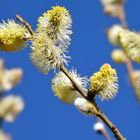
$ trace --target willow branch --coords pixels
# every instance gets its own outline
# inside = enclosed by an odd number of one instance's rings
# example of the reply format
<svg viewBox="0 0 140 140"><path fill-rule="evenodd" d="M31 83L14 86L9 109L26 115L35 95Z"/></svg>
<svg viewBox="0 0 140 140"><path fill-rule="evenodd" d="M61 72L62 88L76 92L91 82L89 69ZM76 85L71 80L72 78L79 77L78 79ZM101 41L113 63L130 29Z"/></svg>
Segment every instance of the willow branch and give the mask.
<svg viewBox="0 0 140 140"><path fill-rule="evenodd" d="M123 28L128 28L127 21L126 23L126 18L124 9L124 5L123 4L120 8L122 9L119 9L123 12L122 13L118 15L118 17L121 23Z"/></svg>
<svg viewBox="0 0 140 140"><path fill-rule="evenodd" d="M25 26L31 35L32 37L34 34L34 32L31 27L30 24L27 23L20 15L16 15L17 20Z"/></svg>
<svg viewBox="0 0 140 140"><path fill-rule="evenodd" d="M103 119L103 121L110 129L114 134L117 139L118 140L125 140L125 139L121 134L117 128L115 127L114 126L108 118L101 112L97 106L96 105L96 109L98 110L98 114L97 118L98 116L102 121ZM91 102L87 97L86 95L87 95L86 91L82 89L74 79L72 76L62 64L60 67L60 70L70 79L73 84L75 88L83 97ZM31 35L34 35L34 33L31 27L21 16L18 15L16 16L19 21L27 28ZM108 138L107 140L109 140Z"/></svg>
<svg viewBox="0 0 140 140"><path fill-rule="evenodd" d="M105 128L103 132L102 130L102 135L104 136L106 140L111 140L111 138Z"/></svg>
<svg viewBox="0 0 140 140"><path fill-rule="evenodd" d="M120 132L115 126L114 124L113 126L113 124L100 110L95 101L93 102L92 102L88 99L86 95L87 95L86 91L83 90L77 83L73 78L71 75L63 65L62 66L61 64L60 69L71 81L75 87L76 90L79 91L79 92L84 98L88 100L95 106L98 111L97 116L98 117L108 126L116 138L118 140L125 140L125 139Z"/></svg>
<svg viewBox="0 0 140 140"><path fill-rule="evenodd" d="M105 114L100 111L99 111L97 116L104 121L104 122L114 134L114 136L115 136L117 140L126 140L122 135L115 125L107 118Z"/></svg>
<svg viewBox="0 0 140 140"><path fill-rule="evenodd" d="M137 95L136 96L135 87L135 79L133 77L133 70L134 72L131 60L130 61L129 57L125 63L128 73L129 80L134 90L135 95L136 99L138 102L139 104L140 102L140 101Z"/></svg>
<svg viewBox="0 0 140 140"><path fill-rule="evenodd" d="M128 69L128 74L130 81L132 85L133 87L134 85L133 78L132 73L133 75L133 69L132 64L130 59L127 59L125 63L126 65L127 71Z"/></svg>

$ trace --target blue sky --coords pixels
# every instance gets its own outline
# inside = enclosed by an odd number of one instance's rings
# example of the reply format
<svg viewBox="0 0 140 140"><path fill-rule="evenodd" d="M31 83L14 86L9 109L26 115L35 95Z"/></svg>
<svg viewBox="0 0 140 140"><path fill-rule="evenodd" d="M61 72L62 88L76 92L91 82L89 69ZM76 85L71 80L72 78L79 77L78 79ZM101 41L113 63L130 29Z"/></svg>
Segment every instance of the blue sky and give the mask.
<svg viewBox="0 0 140 140"><path fill-rule="evenodd" d="M117 71L119 78L119 92L115 99L109 102L104 101L102 102L98 100L98 103L102 110L118 127L124 136L129 140L140 139L139 127L140 129L140 108L137 103L132 89L128 80L126 67L123 65L116 65L111 59L110 54L114 47L110 45L105 35L105 29L115 23L119 23L118 19L113 19L105 16L101 5L98 0L51 0L40 0L36 1L30 0L23 0L19 1L15 0L2 0L0 7L0 20L6 20L7 18L11 18L15 19L15 14L21 14L32 26L34 30L36 28L37 18L43 13L51 8L51 6L58 5L65 6L71 13L73 20L73 29L72 42L69 48L69 54L72 58L68 68L74 67L83 76L87 75L89 77L95 72L99 70L100 66L105 63L111 64ZM13 89L10 93L19 94L24 98L26 104L25 109L13 124L4 123L4 127L5 131L11 133L13 137L13 140L48 140L46 139L55 140L55 139L62 140L74 140L78 139L83 140L104 140L103 137L98 135L93 131L92 126L96 120L92 117L86 117L78 112L73 105L67 105L63 103L54 96L51 90L51 78L54 76L52 71L47 75L42 74L34 67L29 58L30 49L29 47L22 51L14 53L10 53L0 52L0 57L5 59L7 68L19 67L23 69L24 73L24 76L20 85ZM140 20L138 14L140 10L139 6L140 2L139 0L127 0L125 7L127 15L127 21L130 29L140 31ZM140 69L140 65L134 64L135 68ZM111 137L114 136L110 133Z"/></svg>

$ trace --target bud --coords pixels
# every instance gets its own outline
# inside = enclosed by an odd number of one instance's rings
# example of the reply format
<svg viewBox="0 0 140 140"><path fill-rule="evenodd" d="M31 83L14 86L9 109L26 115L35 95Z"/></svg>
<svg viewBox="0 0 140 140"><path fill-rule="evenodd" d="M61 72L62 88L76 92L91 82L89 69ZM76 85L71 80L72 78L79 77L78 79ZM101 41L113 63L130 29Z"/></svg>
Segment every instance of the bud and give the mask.
<svg viewBox="0 0 140 140"><path fill-rule="evenodd" d="M17 96L9 95L11 96L3 97L5 98L1 99L0 106L0 117L4 118L5 120L9 122L13 122L17 115L22 111L24 107L24 103L21 97Z"/></svg>
<svg viewBox="0 0 140 140"><path fill-rule="evenodd" d="M0 72L0 91L2 91L7 90L5 91L10 90L14 87L21 81L22 75L22 70L20 69L15 69L7 70L3 68Z"/></svg>
<svg viewBox="0 0 140 140"><path fill-rule="evenodd" d="M94 104L91 103L87 100L83 98L76 98L76 100L74 102L75 107L82 113L86 115L97 115L98 111L96 107L95 108Z"/></svg>
<svg viewBox="0 0 140 140"><path fill-rule="evenodd" d="M18 83L19 85L20 80L21 82L22 73L23 73L21 69L13 69L11 70L5 70L5 74L3 78L3 86L4 90L9 90L16 86Z"/></svg>
<svg viewBox="0 0 140 140"><path fill-rule="evenodd" d="M110 42L112 44L116 46L119 46L120 45L119 34L120 31L123 30L121 26L119 25L114 25L108 29L107 32L108 39Z"/></svg>
<svg viewBox="0 0 140 140"><path fill-rule="evenodd" d="M105 129L104 124L101 122L96 122L93 127L94 130L99 133L102 134L102 133Z"/></svg>
<svg viewBox="0 0 140 140"><path fill-rule="evenodd" d="M126 62L128 58L127 57L124 53L123 51L118 49L117 51L117 49L113 51L112 54L112 59L117 63L125 63Z"/></svg>

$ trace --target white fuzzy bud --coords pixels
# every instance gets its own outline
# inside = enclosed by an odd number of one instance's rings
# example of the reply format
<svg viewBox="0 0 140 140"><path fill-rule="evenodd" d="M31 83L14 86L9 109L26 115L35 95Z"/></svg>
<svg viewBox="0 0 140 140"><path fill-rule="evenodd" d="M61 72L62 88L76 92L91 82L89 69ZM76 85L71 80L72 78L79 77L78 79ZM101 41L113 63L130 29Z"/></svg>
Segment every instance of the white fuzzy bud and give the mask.
<svg viewBox="0 0 140 140"><path fill-rule="evenodd" d="M74 102L75 107L82 113L86 115L96 115L97 114L97 110L95 106L87 100L83 98L77 98Z"/></svg>
<svg viewBox="0 0 140 140"><path fill-rule="evenodd" d="M107 34L109 40L111 44L116 45L114 46L119 46L120 44L119 37L119 33L122 29L123 28L119 25L116 25L112 26L112 27L108 29Z"/></svg>
<svg viewBox="0 0 140 140"><path fill-rule="evenodd" d="M5 120L9 122L13 122L18 114L24 109L24 103L21 97L12 95L5 97L1 100L0 105L0 117L4 118Z"/></svg>
<svg viewBox="0 0 140 140"><path fill-rule="evenodd" d="M93 129L98 132L100 132L104 130L104 124L101 122L97 122L93 125Z"/></svg>

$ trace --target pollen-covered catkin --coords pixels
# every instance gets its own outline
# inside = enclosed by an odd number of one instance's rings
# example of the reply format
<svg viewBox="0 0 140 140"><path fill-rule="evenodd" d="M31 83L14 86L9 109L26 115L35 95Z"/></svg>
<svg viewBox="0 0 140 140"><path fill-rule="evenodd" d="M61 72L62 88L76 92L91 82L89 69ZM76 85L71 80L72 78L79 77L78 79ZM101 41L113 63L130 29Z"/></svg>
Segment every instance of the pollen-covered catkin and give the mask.
<svg viewBox="0 0 140 140"><path fill-rule="evenodd" d="M69 104L74 102L74 101L77 97L81 97L80 93L76 90L73 84L69 78L62 72L57 73L56 75L52 80L52 89L54 93L54 95L58 97L58 98L64 102ZM88 79L86 77L82 77L78 74L77 73L75 70L73 70L69 71L69 72L77 83L78 83L81 88L86 91L86 87L88 82Z"/></svg>
<svg viewBox="0 0 140 140"><path fill-rule="evenodd" d="M39 17L38 22L38 26L37 30L40 32L44 31L50 39L52 39L55 43L56 44L60 47L65 50L69 45L71 40L70 35L71 37L72 32L71 28L72 24L72 21L71 16L67 9L64 7L59 6L55 6L50 10L49 10L43 14L43 15Z"/></svg>
<svg viewBox="0 0 140 140"><path fill-rule="evenodd" d="M89 89L91 93L99 95L101 98L102 99L107 100L111 99L117 94L118 90L118 79L117 74L115 69L112 69L110 65L109 64L105 64L101 66L100 71L93 74L90 78L90 89Z"/></svg>
<svg viewBox="0 0 140 140"><path fill-rule="evenodd" d="M37 32L34 36L32 40L32 44L31 48L32 50L30 54L30 57L33 63L42 73L46 74L51 70L49 69L54 69L59 68L61 64L67 64L67 58L70 58L68 57L64 54L64 52L61 48L57 47L53 41L49 38L47 36L45 32L39 32L39 33Z"/></svg>
<svg viewBox="0 0 140 140"><path fill-rule="evenodd" d="M132 60L138 63L140 63L140 34L135 32L132 32L128 30L122 30L122 32L121 30L119 34L119 38L121 45L121 46L124 50L128 57Z"/></svg>
<svg viewBox="0 0 140 140"><path fill-rule="evenodd" d="M11 52L20 50L26 47L26 40L25 35L26 37L28 33L26 29L22 26L14 22L16 21L12 20L8 20L6 24L6 22L1 23L0 26L0 50Z"/></svg>

